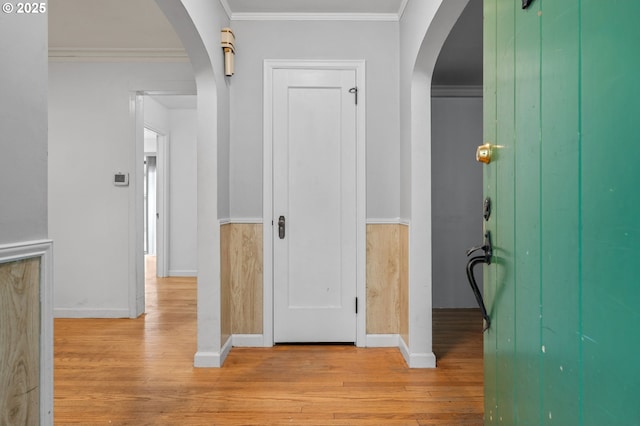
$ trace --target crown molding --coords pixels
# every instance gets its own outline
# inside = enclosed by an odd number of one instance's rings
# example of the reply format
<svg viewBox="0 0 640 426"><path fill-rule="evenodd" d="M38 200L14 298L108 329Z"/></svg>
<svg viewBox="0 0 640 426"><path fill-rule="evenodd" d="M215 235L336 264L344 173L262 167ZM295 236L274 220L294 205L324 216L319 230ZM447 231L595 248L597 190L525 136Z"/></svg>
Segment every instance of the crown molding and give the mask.
<svg viewBox="0 0 640 426"><path fill-rule="evenodd" d="M399 22L399 15L395 13L231 13L231 21L378 21Z"/></svg>
<svg viewBox="0 0 640 426"><path fill-rule="evenodd" d="M431 92L432 97L483 97L483 85L443 85L441 86L433 86Z"/></svg>
<svg viewBox="0 0 640 426"><path fill-rule="evenodd" d="M404 14L408 1L409 0L402 0L402 2L399 8L398 14L398 18L401 19Z"/></svg>
<svg viewBox="0 0 640 426"><path fill-rule="evenodd" d="M98 48L94 49L80 48L49 48L49 59L53 61L80 61L115 62L119 61L134 62L189 62L189 57L185 50L180 48L150 48L146 49L130 48Z"/></svg>
<svg viewBox="0 0 640 426"><path fill-rule="evenodd" d="M232 12L227 0L219 0L221 5L225 11L226 14L229 19L231 19L232 13Z"/></svg>

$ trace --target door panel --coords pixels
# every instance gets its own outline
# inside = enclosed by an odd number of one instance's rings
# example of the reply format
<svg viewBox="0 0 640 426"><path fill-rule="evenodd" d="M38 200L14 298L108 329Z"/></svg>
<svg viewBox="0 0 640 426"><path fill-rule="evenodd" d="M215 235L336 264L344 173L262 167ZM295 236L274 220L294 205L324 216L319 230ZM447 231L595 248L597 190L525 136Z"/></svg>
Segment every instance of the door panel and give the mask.
<svg viewBox="0 0 640 426"><path fill-rule="evenodd" d="M640 27L637 19L640 9L638 2L612 2L582 1L582 24L583 68L581 177L582 225L582 318L583 402L585 424L640 424L640 365L637 358L640 347L640 334L637 329L640 319L640 273L638 269L638 253L640 246L640 192L637 187L640 180L640 141L638 135L640 84L638 79Z"/></svg>
<svg viewBox="0 0 640 426"><path fill-rule="evenodd" d="M527 179L515 179L515 221L517 225L515 243L514 269L515 283L514 314L517 314L514 331L515 336L531 336L527 338L515 338L514 343L515 351L514 368L514 394L517 401L526 400L526 404L518 404L516 418L533 419L538 417L541 401L540 387L541 379L539 373L541 368L540 351L540 299L541 295L540 280L540 214L539 210L541 196L540 191L540 90L541 84L538 76L541 62L540 57L540 23L538 15L539 4L534 4L529 14L516 9L515 58L515 96L518 101L515 104L515 137L517 153L515 160L515 169L518 176L527 176Z"/></svg>
<svg viewBox="0 0 640 426"><path fill-rule="evenodd" d="M541 9L543 18L541 22L541 140L540 186L541 190L540 221L542 225L540 279L541 299L540 349L541 365L542 405L541 417L555 424L566 425L579 424L580 410L579 404L580 354L578 333L580 328L579 225L580 208L579 201L579 113L579 73L579 2L546 2ZM544 19L548 16L554 19Z"/></svg>
<svg viewBox="0 0 640 426"><path fill-rule="evenodd" d="M497 366L499 373L496 379L497 399L502 402L497 414L501 424L511 424L515 415L515 395L512 388L514 382L515 357L508 356L514 351L514 316L513 301L515 296L514 285L514 247L515 241L514 218L514 165L517 142L515 138L515 116L514 112L515 76L514 26L512 22L516 6L515 1L497 1L497 51L498 55L496 112L500 119L496 132L498 143L502 148L494 150L496 158L495 166L496 186L494 215L499 226L492 232L494 258L493 262L496 275L495 300L495 326L490 332L495 334Z"/></svg>
<svg viewBox="0 0 640 426"><path fill-rule="evenodd" d="M276 69L273 76L274 92L274 213L276 220L283 216L285 222L283 239L279 234L278 225L274 227L274 342L355 342L356 326L355 306L356 284L356 172L355 103L349 89L355 86L355 70L296 70Z"/></svg>
<svg viewBox="0 0 640 426"><path fill-rule="evenodd" d="M497 80L496 76L497 54L495 47L497 36L497 0L484 0L483 74L483 133L485 141L496 141L497 123L496 100ZM498 369L496 351L496 335L490 328L484 335L484 385L485 423L494 425L494 418L497 423L497 409L498 405L496 388ZM495 317L496 307L494 303L496 291L496 285L495 268L485 267L483 273L483 292L486 308L491 318ZM484 167L483 178L484 191L482 196L489 197L495 204L496 186L496 180L495 167ZM495 234L497 227L496 216L492 214L485 224L485 229Z"/></svg>
<svg viewBox="0 0 640 426"><path fill-rule="evenodd" d="M640 11L638 2L602 2L594 0L547 2L535 0L529 9L521 10L518 2L485 0L485 99L485 139L497 146L495 160L484 168L485 194L493 199L494 213L486 225L494 237L494 262L485 269L485 295L493 326L485 335L485 424L542 424L577 425L640 424L640 409L636 401L640 390L640 369L635 355L640 348L640 337L636 329L640 316L640 274L634 266L640 243L637 220L640 214L639 167L640 145L635 124L639 113L640 86L637 77L640 55L634 54L640 33L635 17Z"/></svg>

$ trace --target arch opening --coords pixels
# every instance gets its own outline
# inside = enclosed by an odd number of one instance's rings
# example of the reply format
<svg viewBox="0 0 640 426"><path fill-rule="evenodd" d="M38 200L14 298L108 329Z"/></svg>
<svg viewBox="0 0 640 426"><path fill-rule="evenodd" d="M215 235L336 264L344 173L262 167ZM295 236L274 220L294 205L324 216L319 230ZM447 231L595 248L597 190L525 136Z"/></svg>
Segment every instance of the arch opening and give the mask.
<svg viewBox="0 0 640 426"><path fill-rule="evenodd" d="M408 353L404 355L411 368L432 368L436 366L436 360L433 349L432 311L433 307L432 290L432 264L433 260L432 231L432 202L431 179L432 167L431 144L431 89L433 73L438 56L447 37L469 0L448 0L441 2L435 11L425 10L422 14L431 14L432 18L428 24L418 48L409 78L410 86L408 95L410 99L408 116L409 120L408 155L409 172L408 211L410 218L409 241L409 312Z"/></svg>

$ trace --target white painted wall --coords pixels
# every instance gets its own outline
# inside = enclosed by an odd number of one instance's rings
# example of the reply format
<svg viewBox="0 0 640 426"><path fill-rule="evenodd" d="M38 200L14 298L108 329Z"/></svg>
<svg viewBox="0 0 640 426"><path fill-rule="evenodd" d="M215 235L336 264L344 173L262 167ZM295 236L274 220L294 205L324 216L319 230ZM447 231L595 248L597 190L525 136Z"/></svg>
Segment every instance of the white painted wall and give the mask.
<svg viewBox="0 0 640 426"><path fill-rule="evenodd" d="M220 230L218 218L228 218L230 205L229 192L230 104L229 87L230 81L223 76L223 54L219 44L221 28L229 26L229 19L220 2L205 0L155 0L176 30L190 58L196 79L198 96L197 117L197 179L198 279L198 310L197 351L194 357L194 366L199 367L221 367L231 347L231 340L222 341L221 327L220 256Z"/></svg>
<svg viewBox="0 0 640 426"><path fill-rule="evenodd" d="M169 246L169 276L197 276L197 115L197 109L168 109L151 97L146 96L144 100L144 118L145 124L168 137L169 153L169 238L167 242Z"/></svg>
<svg viewBox="0 0 640 426"><path fill-rule="evenodd" d="M38 240L47 238L47 22L47 15L24 15L0 13L0 94L0 244Z"/></svg>
<svg viewBox="0 0 640 426"><path fill-rule="evenodd" d="M432 102L432 138L431 149L433 161L432 172L433 295L433 306L437 308L476 308L477 304L467 280L465 267L468 259L464 252L468 249L482 244L482 192L482 165L475 160L475 151L477 146L482 144L482 97L433 97ZM477 268L476 277L481 289L482 279L481 269Z"/></svg>
<svg viewBox="0 0 640 426"><path fill-rule="evenodd" d="M170 136L169 141L170 165L169 204L170 205L169 222L169 276L197 276L197 172L196 168L197 160L197 112L194 108L190 110L169 110Z"/></svg>
<svg viewBox="0 0 640 426"><path fill-rule="evenodd" d="M400 181L401 193L400 199L402 216L409 224L409 346L400 346L410 367L435 367L435 357L432 350L432 226L431 171L432 167L431 148L431 80L434 67L443 43L469 0L454 0L426 2L415 0L409 0L400 23L400 79L401 151L400 160L402 173Z"/></svg>
<svg viewBox="0 0 640 426"><path fill-rule="evenodd" d="M47 14L34 14L0 13L0 229L0 262L10 261L24 257L39 257L42 265L40 300L40 376L38 389L32 389L39 394L39 407L34 407L39 416L39 424L45 426L53 425L53 372L52 267L52 244L48 239L47 206L47 149L48 127L47 96ZM12 367L20 368L21 359L3 360L3 372ZM12 332L3 323L1 333ZM0 286L12 285L3 280ZM3 419L11 417L4 414ZM7 394L7 388L1 391ZM6 319L6 312L1 315Z"/></svg>
<svg viewBox="0 0 640 426"><path fill-rule="evenodd" d="M169 110L152 97L146 96L144 98L144 125L158 134L169 135L170 129Z"/></svg>
<svg viewBox="0 0 640 426"><path fill-rule="evenodd" d="M399 155L398 30L398 22L258 21L235 21L232 25L235 34L238 51L236 58L236 74L232 77L231 94L231 168L230 173L231 219L262 218L263 114L263 63L265 59L299 60L304 59L362 59L366 60L367 168L367 217L372 218L394 219L399 217Z"/></svg>
<svg viewBox="0 0 640 426"><path fill-rule="evenodd" d="M400 57L399 74L400 84L400 168L401 172L400 181L400 216L408 221L411 217L411 138L412 132L411 127L412 123L411 116L412 109L411 100L411 92L416 62L420 48L424 40L428 28L442 0L429 2L409 0L400 22L400 40L399 45Z"/></svg>
<svg viewBox="0 0 640 426"><path fill-rule="evenodd" d="M131 272L136 266L129 252L130 240L129 224L133 186L117 187L112 184L113 173L120 171L130 173L130 182L135 182L134 153L135 144L132 92L150 85L160 88L166 83L169 87L178 82L193 82L193 73L188 63L130 63L50 62L49 67L49 231L56 244L55 269L55 307L57 316L129 317L129 291Z"/></svg>

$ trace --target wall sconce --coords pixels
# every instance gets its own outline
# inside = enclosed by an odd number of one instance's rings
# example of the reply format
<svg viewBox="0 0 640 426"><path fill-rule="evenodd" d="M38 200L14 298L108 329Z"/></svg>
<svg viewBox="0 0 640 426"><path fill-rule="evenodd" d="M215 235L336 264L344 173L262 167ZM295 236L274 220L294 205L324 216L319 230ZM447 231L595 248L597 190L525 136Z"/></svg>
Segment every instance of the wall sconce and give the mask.
<svg viewBox="0 0 640 426"><path fill-rule="evenodd" d="M234 46L235 40L235 36L230 28L225 27L221 31L221 45L224 52L224 60L225 76L232 76L234 73L234 60L235 50Z"/></svg>

